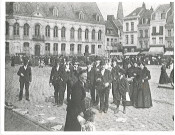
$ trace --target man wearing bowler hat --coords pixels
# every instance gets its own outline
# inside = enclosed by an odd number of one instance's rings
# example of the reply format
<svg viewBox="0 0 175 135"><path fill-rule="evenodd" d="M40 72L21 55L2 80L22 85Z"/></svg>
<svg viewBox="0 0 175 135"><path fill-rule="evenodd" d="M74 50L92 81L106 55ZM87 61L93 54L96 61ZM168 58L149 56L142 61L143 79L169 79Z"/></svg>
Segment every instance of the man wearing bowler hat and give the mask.
<svg viewBox="0 0 175 135"><path fill-rule="evenodd" d="M20 76L19 80L20 84L20 90L19 97L19 101L22 100L23 94L23 89L25 85L25 91L26 89L25 93L26 99L27 101L31 101L29 99L29 84L31 83L32 79L32 75L31 68L28 64L28 60L26 57L23 61L23 63L24 65L20 67L17 73L18 76Z"/></svg>
<svg viewBox="0 0 175 135"><path fill-rule="evenodd" d="M59 106L58 107L63 105L64 95L66 86L66 82L65 79L66 81L65 71L64 67L60 65L60 60L58 59L55 60L55 65L53 66L51 71L49 84L54 86L54 91L55 105ZM59 100L58 97L58 92L59 94Z"/></svg>

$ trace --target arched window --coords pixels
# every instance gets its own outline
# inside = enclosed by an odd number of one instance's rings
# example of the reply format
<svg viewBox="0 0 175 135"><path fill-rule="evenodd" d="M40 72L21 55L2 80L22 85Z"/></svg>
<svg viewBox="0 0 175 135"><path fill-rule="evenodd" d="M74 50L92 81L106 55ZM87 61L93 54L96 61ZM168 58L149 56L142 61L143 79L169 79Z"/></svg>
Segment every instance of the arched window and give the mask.
<svg viewBox="0 0 175 135"><path fill-rule="evenodd" d="M53 32L55 33L53 33L54 37L58 37L58 27L56 26L55 25L54 30Z"/></svg>
<svg viewBox="0 0 175 135"><path fill-rule="evenodd" d="M73 27L72 27L70 31L70 38L73 39L74 39L74 33L75 31Z"/></svg>
<svg viewBox="0 0 175 135"><path fill-rule="evenodd" d="M98 40L101 40L102 32L100 29L98 32Z"/></svg>
<svg viewBox="0 0 175 135"><path fill-rule="evenodd" d="M9 35L9 24L6 20L6 35Z"/></svg>
<svg viewBox="0 0 175 135"><path fill-rule="evenodd" d="M35 36L40 36L40 26L41 25L37 24L35 26Z"/></svg>
<svg viewBox="0 0 175 135"><path fill-rule="evenodd" d="M29 54L29 43L28 42L24 42L23 47L23 52L27 54Z"/></svg>
<svg viewBox="0 0 175 135"><path fill-rule="evenodd" d="M25 23L27 24L24 24L24 36L29 36L29 24Z"/></svg>
<svg viewBox="0 0 175 135"><path fill-rule="evenodd" d="M70 54L74 54L74 44L70 44Z"/></svg>
<svg viewBox="0 0 175 135"><path fill-rule="evenodd" d="M92 33L92 40L95 40L95 30L93 28Z"/></svg>
<svg viewBox="0 0 175 135"><path fill-rule="evenodd" d="M65 38L65 34L66 30L65 27L62 27L61 32L61 37L64 38Z"/></svg>
<svg viewBox="0 0 175 135"><path fill-rule="evenodd" d="M53 10L53 16L58 16L58 9L55 7Z"/></svg>
<svg viewBox="0 0 175 135"><path fill-rule="evenodd" d="M85 31L85 39L88 40L89 36L88 38L89 30L87 28Z"/></svg>
<svg viewBox="0 0 175 135"><path fill-rule="evenodd" d="M79 15L79 19L82 20L84 19L84 15L83 12L80 12Z"/></svg>
<svg viewBox="0 0 175 135"><path fill-rule="evenodd" d="M13 30L14 35L19 36L19 23L16 22L13 27L14 31Z"/></svg>
<svg viewBox="0 0 175 135"><path fill-rule="evenodd" d="M80 27L78 30L78 39L81 40L82 38L82 29Z"/></svg>
<svg viewBox="0 0 175 135"><path fill-rule="evenodd" d="M66 45L67 44L63 43L61 45L61 53L64 54L65 53Z"/></svg>
<svg viewBox="0 0 175 135"><path fill-rule="evenodd" d="M45 35L46 37L50 37L50 26L48 24L45 29Z"/></svg>
<svg viewBox="0 0 175 135"><path fill-rule="evenodd" d="M50 55L50 43L46 43L45 46L45 53L46 55Z"/></svg>

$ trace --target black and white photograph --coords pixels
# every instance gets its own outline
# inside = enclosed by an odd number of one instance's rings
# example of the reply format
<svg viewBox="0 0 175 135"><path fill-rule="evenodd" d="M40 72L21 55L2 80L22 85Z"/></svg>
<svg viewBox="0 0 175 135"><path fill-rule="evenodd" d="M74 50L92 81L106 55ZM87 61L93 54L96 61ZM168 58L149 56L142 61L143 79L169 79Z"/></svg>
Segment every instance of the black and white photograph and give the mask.
<svg viewBox="0 0 175 135"><path fill-rule="evenodd" d="M74 131L82 132L113 131L117 132L122 131L121 133L133 131L140 131L139 135L144 131L169 131L170 135L174 130L174 1L163 0L157 1L131 1L127 0L121 1L39 1L24 1L15 0L9 1L3 0L1 6L1 37L1 88L1 129L2 133L19 131L24 132L41 132L58 133L62 132L70 133Z"/></svg>

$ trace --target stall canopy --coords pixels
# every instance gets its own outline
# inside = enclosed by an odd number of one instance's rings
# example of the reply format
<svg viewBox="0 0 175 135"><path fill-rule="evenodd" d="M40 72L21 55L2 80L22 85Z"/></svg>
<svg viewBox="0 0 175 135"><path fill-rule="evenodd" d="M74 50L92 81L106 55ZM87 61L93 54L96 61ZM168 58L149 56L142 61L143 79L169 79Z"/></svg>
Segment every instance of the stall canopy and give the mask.
<svg viewBox="0 0 175 135"><path fill-rule="evenodd" d="M140 53L138 52L128 52L123 55L127 56L136 56Z"/></svg>
<svg viewBox="0 0 175 135"><path fill-rule="evenodd" d="M122 52L114 52L110 53L110 56L115 56L122 55Z"/></svg>
<svg viewBox="0 0 175 135"><path fill-rule="evenodd" d="M174 54L174 52L172 51L166 51L164 55L165 56L173 56Z"/></svg>
<svg viewBox="0 0 175 135"><path fill-rule="evenodd" d="M164 48L162 47L150 47L148 54L151 55L157 55L164 54Z"/></svg>

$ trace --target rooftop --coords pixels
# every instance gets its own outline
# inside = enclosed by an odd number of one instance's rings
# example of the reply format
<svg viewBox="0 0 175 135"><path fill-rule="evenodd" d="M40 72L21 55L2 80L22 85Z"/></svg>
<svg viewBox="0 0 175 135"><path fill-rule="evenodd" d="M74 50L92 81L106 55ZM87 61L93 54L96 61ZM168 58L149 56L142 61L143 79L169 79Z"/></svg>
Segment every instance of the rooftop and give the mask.
<svg viewBox="0 0 175 135"><path fill-rule="evenodd" d="M96 3L94 2L39 2L7 2L6 5L6 13L10 15L15 15L26 16L30 16L28 17L34 16L34 13L38 12L43 16L41 17L48 18L56 19L67 20L76 21L90 23L99 24L103 24L105 23L102 15ZM15 11L14 8L14 4L19 4L20 11ZM82 12L84 15L84 19L79 19L79 12ZM58 11L58 15L56 16L53 15L53 9L55 9ZM100 21L97 21L96 19L96 15L99 15L100 17Z"/></svg>

